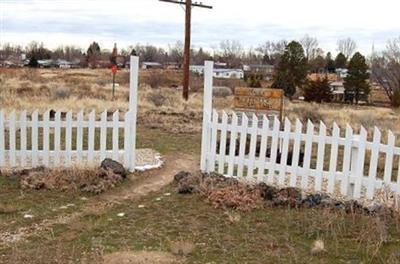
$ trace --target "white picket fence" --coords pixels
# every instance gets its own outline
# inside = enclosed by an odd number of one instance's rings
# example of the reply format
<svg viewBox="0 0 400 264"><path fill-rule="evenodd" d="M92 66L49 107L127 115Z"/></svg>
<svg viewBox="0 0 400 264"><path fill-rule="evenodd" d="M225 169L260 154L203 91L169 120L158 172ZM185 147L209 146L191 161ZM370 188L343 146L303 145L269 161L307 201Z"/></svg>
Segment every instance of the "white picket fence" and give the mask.
<svg viewBox="0 0 400 264"><path fill-rule="evenodd" d="M41 165L48 166L70 166L74 164L84 164L93 165L106 158L110 158L123 162L126 168L133 170L135 155L135 123L133 111L125 113L121 121L118 110L110 115L107 111L102 112L99 120L94 110L86 116L83 110L74 115L71 111L65 113L58 112L52 113L48 111L39 115L38 110L29 115L24 111L18 114L14 111L8 114L0 110L0 167L36 167ZM121 137L124 142L120 142Z"/></svg>
<svg viewBox="0 0 400 264"><path fill-rule="evenodd" d="M316 134L314 125L310 120L307 124L305 134L303 130L303 124L297 119L294 130L290 120L285 120L283 130L278 119L270 120L264 115L261 122L255 114L249 119L244 113L239 116L232 112L229 117L226 112L218 113L214 109L211 121L206 123L206 127L209 145L207 153L204 157L205 171L210 172L216 171L227 176L241 178L285 186L297 187L318 192L323 191L330 193L337 192L344 196L349 196L356 199L363 197L372 199L377 189L387 186L392 191L400 195L400 169L394 170L394 159L399 160L400 148L395 146L395 137L391 131L388 132L387 144L381 143L381 133L379 129L375 128L372 142L367 139L367 130L362 126L359 134L355 134L350 126L346 127L345 136L341 137L341 130L337 124L333 124L332 132L329 136L327 128L323 121L319 125L319 130ZM384 166L379 170L384 172L378 176L378 159L384 155ZM304 154L304 160L300 162L301 153ZM340 162L341 168L337 169Z"/></svg>
<svg viewBox="0 0 400 264"><path fill-rule="evenodd" d="M234 111L228 115L226 112L219 113L212 108L213 70L213 62L209 61L205 63L204 82L204 100L201 160L201 171L206 172L217 172L226 176L288 187L298 187L308 191L333 193L356 199L363 197L373 199L378 189L387 188L400 195L400 148L395 145L396 139L393 133L389 130L386 144L382 143L380 130L375 128L372 140L368 139L368 132L363 126L358 134L348 125L343 132L335 122L330 130L322 121L317 132L313 123L308 121L304 132L302 123L297 119L294 125L286 118L283 125L277 118L270 120L265 116L258 118L255 114L250 118L244 114L237 115Z"/></svg>
<svg viewBox="0 0 400 264"><path fill-rule="evenodd" d="M130 65L129 111L123 115L122 120L118 111L112 113L112 117L105 111L98 117L94 110L86 116L83 110L75 114L70 111L65 113L49 111L41 114L37 111L29 114L25 111L18 113L14 111L7 113L0 111L0 168L26 167L47 166L97 165L105 158L110 158L122 162L127 169L133 171L135 167L136 129L137 109L137 97L139 66L139 58L131 55Z"/></svg>

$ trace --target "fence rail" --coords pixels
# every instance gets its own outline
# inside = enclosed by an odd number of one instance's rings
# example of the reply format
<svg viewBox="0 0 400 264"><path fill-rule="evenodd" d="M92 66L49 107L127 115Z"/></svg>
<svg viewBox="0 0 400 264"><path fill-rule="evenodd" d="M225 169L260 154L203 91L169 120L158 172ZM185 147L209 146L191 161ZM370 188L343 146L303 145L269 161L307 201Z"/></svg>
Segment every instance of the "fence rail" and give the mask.
<svg viewBox="0 0 400 264"><path fill-rule="evenodd" d="M335 122L329 131L322 121L317 132L314 125L310 120L305 127L298 119L294 125L286 118L283 125L276 117L270 121L265 115L260 119L254 114L250 119L244 112L239 116L234 112L229 115L225 112L219 113L213 110L210 116L204 118L202 156L202 169L208 172L216 171L227 176L241 178L263 182L300 188L320 192L336 193L356 199L363 197L370 199L374 198L377 190L388 187L393 192L400 194L400 148L395 145L396 139L393 133L389 130L386 144L382 143L382 136L380 130L375 127L372 140L369 140L367 131L363 126L357 135L348 124L344 132Z"/></svg>
<svg viewBox="0 0 400 264"><path fill-rule="evenodd" d="M69 166L76 164L92 164L108 157L122 162L126 168L133 170L135 160L135 128L136 122L133 110L124 114L122 121L118 111L114 112L110 119L107 111L102 112L98 121L95 110L85 115L83 110L74 115L71 111L66 113L47 111L41 115L37 110L29 115L24 111L18 114L14 111L8 114L0 110L0 167L35 167L40 165L51 166L58 166L62 165ZM110 140L112 144L107 144Z"/></svg>

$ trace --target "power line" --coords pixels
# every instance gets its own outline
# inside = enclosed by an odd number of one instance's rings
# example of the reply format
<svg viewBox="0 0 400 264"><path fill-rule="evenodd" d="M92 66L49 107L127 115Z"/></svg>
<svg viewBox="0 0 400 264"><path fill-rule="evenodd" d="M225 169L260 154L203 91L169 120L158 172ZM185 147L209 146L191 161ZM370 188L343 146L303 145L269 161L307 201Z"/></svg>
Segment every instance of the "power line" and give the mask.
<svg viewBox="0 0 400 264"><path fill-rule="evenodd" d="M183 86L183 98L188 101L189 97L189 91L190 71L189 73L190 67L190 58L191 36L191 17L192 7L196 7L210 9L214 7L196 2L193 3L192 0L181 1L173 0L158 0L160 1L174 4L178 4L185 7L185 33L184 56L184 61L183 65L184 69Z"/></svg>

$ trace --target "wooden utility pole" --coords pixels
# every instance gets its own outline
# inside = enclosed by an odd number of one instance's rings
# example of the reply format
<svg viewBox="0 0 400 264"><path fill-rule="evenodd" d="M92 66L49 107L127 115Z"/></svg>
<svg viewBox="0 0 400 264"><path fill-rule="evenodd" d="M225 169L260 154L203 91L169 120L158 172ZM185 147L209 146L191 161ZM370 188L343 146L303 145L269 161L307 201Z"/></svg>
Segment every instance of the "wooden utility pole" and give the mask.
<svg viewBox="0 0 400 264"><path fill-rule="evenodd" d="M212 6L205 5L196 2L192 3L192 0L186 0L185 2L181 1L171 0L159 0L159 1L171 3L176 4L185 5L185 34L184 55L184 59L183 66L184 70L183 85L183 98L188 101L189 97L189 93L190 73L190 61L191 33L191 11L192 7L198 7L203 8L212 9Z"/></svg>

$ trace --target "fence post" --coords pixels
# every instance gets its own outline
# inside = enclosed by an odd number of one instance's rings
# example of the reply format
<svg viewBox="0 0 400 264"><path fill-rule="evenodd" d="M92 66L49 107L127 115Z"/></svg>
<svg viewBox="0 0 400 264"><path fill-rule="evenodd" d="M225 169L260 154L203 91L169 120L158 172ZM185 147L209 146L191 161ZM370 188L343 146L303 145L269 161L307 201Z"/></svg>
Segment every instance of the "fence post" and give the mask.
<svg viewBox="0 0 400 264"><path fill-rule="evenodd" d="M139 64L139 57L135 56L130 56L130 85L129 106L129 110L131 114L129 116L129 120L124 122L130 122L131 125L130 130L130 136L131 136L129 148L124 147L126 151L130 151L129 159L130 157L129 167L129 171L133 172L135 168L136 156L136 133L137 111L137 102L138 86Z"/></svg>
<svg viewBox="0 0 400 264"><path fill-rule="evenodd" d="M210 137L211 135L210 130L210 126L212 114L212 101L213 79L213 61L205 61L204 78L204 85L203 108L203 118L202 133L201 156L201 171L206 172L208 167L207 162L207 155L210 149Z"/></svg>

